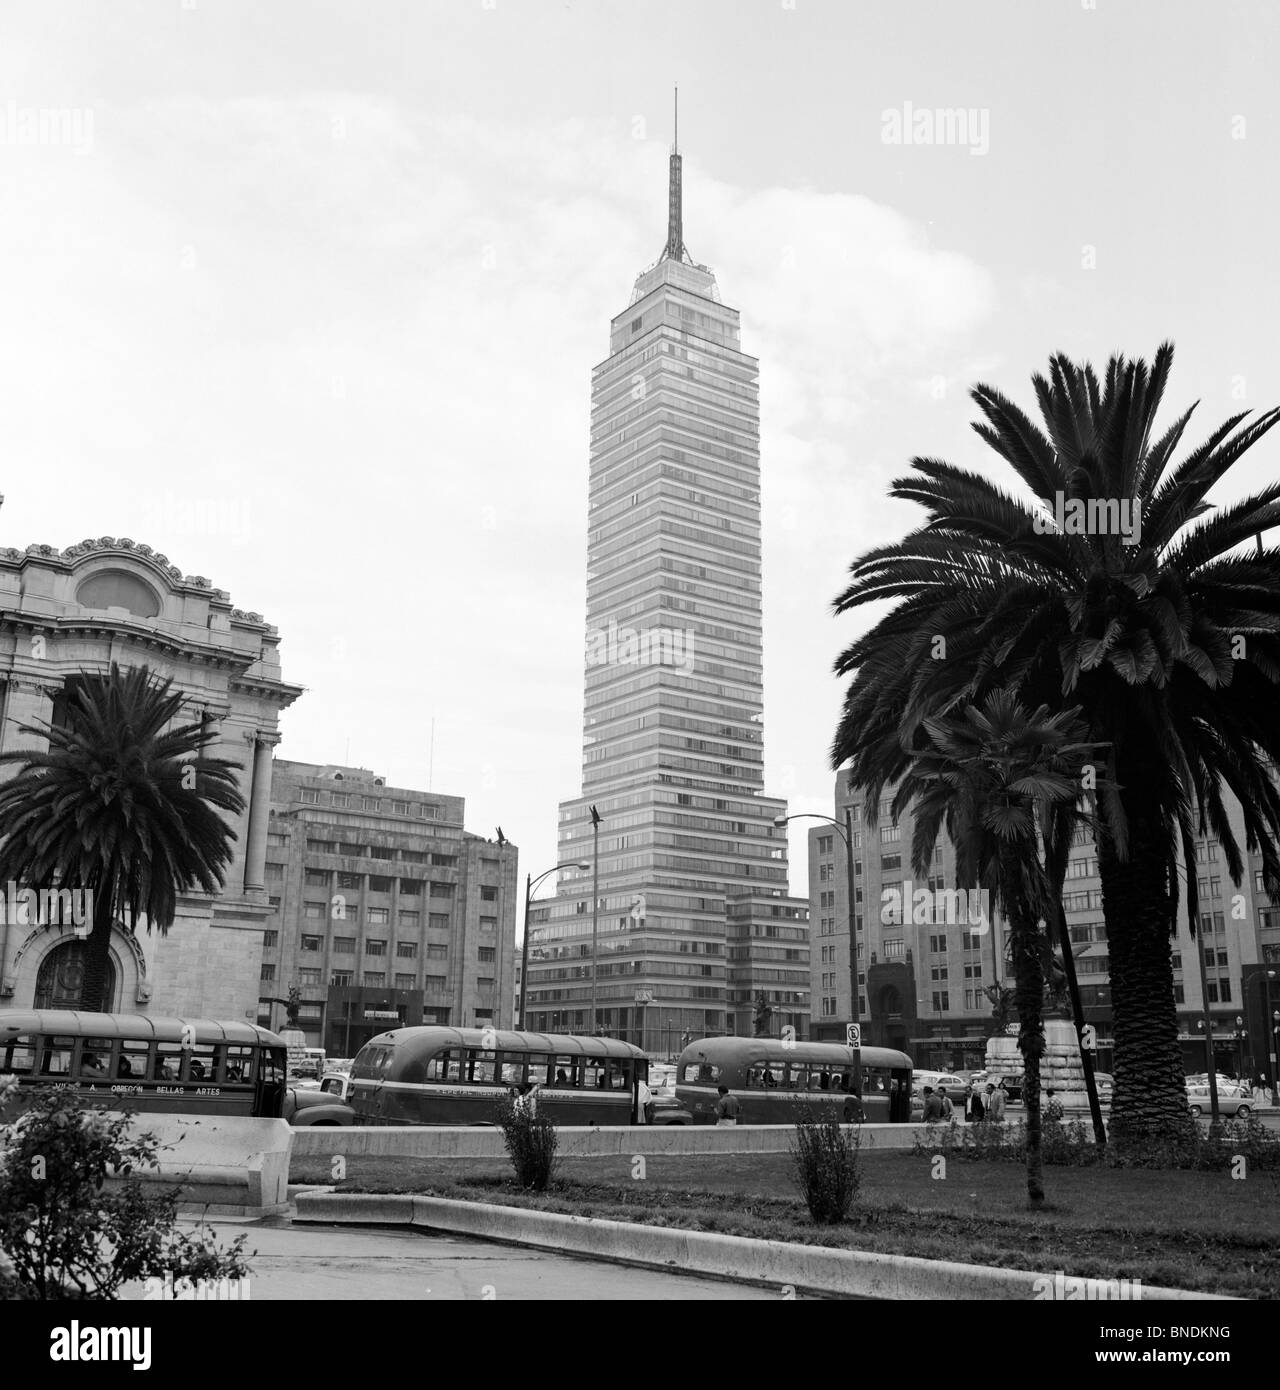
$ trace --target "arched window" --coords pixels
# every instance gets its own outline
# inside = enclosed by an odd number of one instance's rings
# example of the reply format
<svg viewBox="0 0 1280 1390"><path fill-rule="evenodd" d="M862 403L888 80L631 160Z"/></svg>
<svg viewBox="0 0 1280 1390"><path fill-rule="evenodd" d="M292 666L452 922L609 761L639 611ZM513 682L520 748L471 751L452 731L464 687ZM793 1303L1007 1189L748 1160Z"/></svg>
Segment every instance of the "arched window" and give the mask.
<svg viewBox="0 0 1280 1390"><path fill-rule="evenodd" d="M122 570L100 570L85 578L76 589L76 601L86 608L102 610L113 607L120 607L139 617L148 618L157 616L161 610L159 597L149 584L133 573Z"/></svg>
<svg viewBox="0 0 1280 1390"><path fill-rule="evenodd" d="M63 942L53 948L41 962L38 973L33 1008L37 1010L56 1009L79 1009L87 942L77 939ZM113 963L108 959L106 988L104 994L105 1012L115 1012L119 1009L116 974Z"/></svg>

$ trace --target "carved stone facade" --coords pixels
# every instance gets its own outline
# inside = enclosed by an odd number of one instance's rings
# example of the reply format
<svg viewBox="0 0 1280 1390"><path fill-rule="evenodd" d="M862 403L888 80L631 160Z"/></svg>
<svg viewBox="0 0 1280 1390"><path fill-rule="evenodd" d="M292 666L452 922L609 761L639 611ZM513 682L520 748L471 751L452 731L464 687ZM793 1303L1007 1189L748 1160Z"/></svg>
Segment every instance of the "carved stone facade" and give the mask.
<svg viewBox="0 0 1280 1390"><path fill-rule="evenodd" d="M196 1017L255 1019L267 898L263 876L270 811L272 749L279 740L279 713L302 692L281 679L278 632L257 613L239 610L203 576L186 576L163 555L127 538L100 537L61 550L45 544L0 549L0 751L48 746L45 738L22 728L58 722L70 687L80 675L145 664L186 696L189 718L213 720L219 737L210 752L242 766L241 787L248 803L235 828L235 856L220 895L184 894L168 936L118 930L113 945L113 1010ZM66 985L69 972L50 969L62 959L73 971L76 941L71 928L0 920L0 1008L32 1008L39 989L48 1003L51 977ZM2 765L0 777L15 776L16 766Z"/></svg>

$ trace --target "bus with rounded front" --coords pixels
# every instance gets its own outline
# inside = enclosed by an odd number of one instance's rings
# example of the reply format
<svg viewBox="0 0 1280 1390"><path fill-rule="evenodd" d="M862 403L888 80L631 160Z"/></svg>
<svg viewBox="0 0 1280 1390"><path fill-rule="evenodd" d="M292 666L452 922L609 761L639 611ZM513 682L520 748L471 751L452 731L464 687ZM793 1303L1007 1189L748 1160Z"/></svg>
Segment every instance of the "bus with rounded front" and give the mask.
<svg viewBox="0 0 1280 1390"><path fill-rule="evenodd" d="M764 1038L721 1037L696 1040L682 1051L677 1065L676 1096L699 1124L714 1124L721 1085L738 1100L738 1122L745 1124L789 1124L808 1114L816 1118L834 1113L842 1121L864 1120L869 1123L909 1123L912 1069L911 1059L897 1050Z"/></svg>
<svg viewBox="0 0 1280 1390"><path fill-rule="evenodd" d="M634 1123L639 1082L647 1077L648 1060L637 1047L611 1038L430 1026L398 1028L373 1037L358 1053L352 1065L348 1100L356 1113L356 1125L474 1125L495 1123L502 1099L532 1086L538 1113L561 1125L628 1125Z"/></svg>
<svg viewBox="0 0 1280 1390"><path fill-rule="evenodd" d="M281 1117L284 1109L286 1049L284 1040L266 1029L245 1023L58 1010L36 1011L0 1010L0 1075L15 1075L19 1082L17 1104L24 1109L40 1087L73 1088L83 1101L111 1108L153 1112Z"/></svg>

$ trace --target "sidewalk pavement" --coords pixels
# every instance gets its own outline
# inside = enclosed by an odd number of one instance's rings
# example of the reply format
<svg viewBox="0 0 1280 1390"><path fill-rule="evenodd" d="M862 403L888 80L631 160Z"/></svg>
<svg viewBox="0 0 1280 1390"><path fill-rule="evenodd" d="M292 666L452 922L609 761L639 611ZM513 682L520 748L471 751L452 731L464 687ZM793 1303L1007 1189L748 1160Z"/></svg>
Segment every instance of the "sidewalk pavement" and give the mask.
<svg viewBox="0 0 1280 1390"><path fill-rule="evenodd" d="M256 1221L215 1218L208 1223L223 1245L244 1232L251 1252L248 1294L250 1301L304 1300L308 1302L394 1300L699 1301L775 1301L792 1296L786 1289L772 1289L565 1256L478 1240L394 1230L292 1224L291 1218L275 1217ZM133 1301L145 1300L147 1289L140 1283L128 1286L121 1297Z"/></svg>

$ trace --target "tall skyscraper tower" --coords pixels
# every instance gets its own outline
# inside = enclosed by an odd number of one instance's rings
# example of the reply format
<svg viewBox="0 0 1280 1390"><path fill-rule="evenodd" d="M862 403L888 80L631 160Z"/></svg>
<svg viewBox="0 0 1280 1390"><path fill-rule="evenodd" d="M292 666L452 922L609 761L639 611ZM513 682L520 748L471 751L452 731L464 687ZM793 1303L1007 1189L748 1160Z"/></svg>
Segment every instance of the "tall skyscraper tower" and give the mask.
<svg viewBox="0 0 1280 1390"><path fill-rule="evenodd" d="M611 321L609 357L593 371L590 455L586 666L582 795L560 807L559 861L593 866L562 871L556 900L536 910L528 984L527 1027L551 1031L608 1031L657 1053L675 1050L684 1034L750 1033L754 994L763 989L774 1012L770 1032L790 1023L800 1036L809 1010L807 903L788 897L785 831L774 826L786 803L763 795L761 547L758 362L741 350L739 312L722 304L713 272L692 260L683 241L681 156L674 144L669 163L668 238L656 263L638 276L628 309Z"/></svg>

